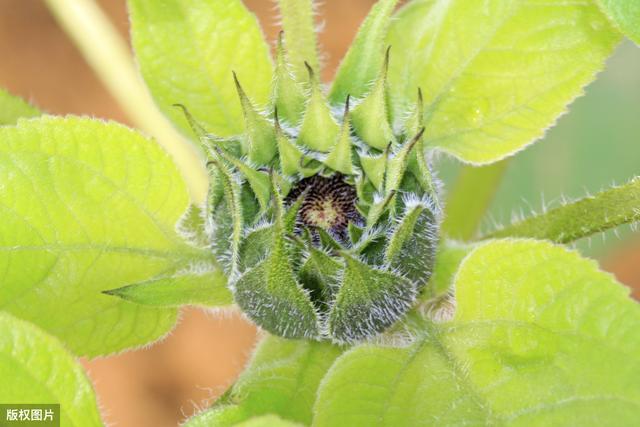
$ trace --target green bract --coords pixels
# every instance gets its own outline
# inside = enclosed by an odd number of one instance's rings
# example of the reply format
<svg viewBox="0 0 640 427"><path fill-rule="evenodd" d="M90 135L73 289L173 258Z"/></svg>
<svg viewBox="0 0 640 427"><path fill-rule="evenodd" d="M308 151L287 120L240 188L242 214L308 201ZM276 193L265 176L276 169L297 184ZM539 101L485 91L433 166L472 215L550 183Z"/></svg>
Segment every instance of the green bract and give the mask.
<svg viewBox="0 0 640 427"><path fill-rule="evenodd" d="M386 112L388 52L374 83L362 98L354 101L348 96L344 105L327 104L314 70L307 64L309 88L297 84L287 61L287 51L280 36L272 103L266 111L259 111L236 78L236 84L245 119L245 133L239 137L223 139L203 132L197 122L186 112L208 155L211 186L205 217L213 250L228 276L236 302L250 318L269 332L290 338L328 338L341 342L353 342L371 337L389 327L411 307L419 290L427 283L433 268L441 212L436 189L422 143L424 129L416 125L415 116L422 111L421 98L395 133Z"/></svg>

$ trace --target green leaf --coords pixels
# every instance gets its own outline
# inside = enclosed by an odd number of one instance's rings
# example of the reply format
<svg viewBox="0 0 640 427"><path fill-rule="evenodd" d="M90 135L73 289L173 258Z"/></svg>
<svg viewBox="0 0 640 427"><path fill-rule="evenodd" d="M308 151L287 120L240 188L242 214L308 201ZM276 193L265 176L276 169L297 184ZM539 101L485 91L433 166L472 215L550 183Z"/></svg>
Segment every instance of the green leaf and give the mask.
<svg viewBox="0 0 640 427"><path fill-rule="evenodd" d="M272 412L291 420L309 424L312 417L312 407L316 397L316 391L327 370L342 351L340 347L326 342L298 341L269 336L262 341L247 369L243 373L232 389L229 400L240 405L253 415Z"/></svg>
<svg viewBox="0 0 640 427"><path fill-rule="evenodd" d="M432 276L429 281L428 286L424 289L420 299L424 301L440 296L453 289L455 275L463 259L473 248L472 244L461 243L454 241L445 241L437 248L436 261Z"/></svg>
<svg viewBox="0 0 640 427"><path fill-rule="evenodd" d="M199 426L222 427L234 425L255 416L272 413L285 419L309 425L312 420L312 408L316 398L316 391L327 370L342 351L340 347L324 342L300 341L288 340L273 336L267 336L260 344L248 367L219 404L225 406L216 406L196 418L209 421L198 424L187 423L189 427Z"/></svg>
<svg viewBox="0 0 640 427"><path fill-rule="evenodd" d="M237 424L237 427L302 427L302 424L297 423L285 420L275 415L264 415L259 417L255 417L243 422Z"/></svg>
<svg viewBox="0 0 640 427"><path fill-rule="evenodd" d="M482 220L492 201L510 162L509 158L486 166L476 167L469 165L463 167L460 171L448 194L445 217L442 227L443 233L454 239L469 240L475 237Z"/></svg>
<svg viewBox="0 0 640 427"><path fill-rule="evenodd" d="M2 383L0 390L0 402L15 404L60 403L60 425L81 427L102 426L94 393L91 384L82 368L68 352L58 340L29 323L18 319L4 312L0 312L0 376ZM2 421L6 420L3 412Z"/></svg>
<svg viewBox="0 0 640 427"><path fill-rule="evenodd" d="M299 82L305 82L308 78L307 71L304 64L307 63L315 70L320 70L320 62L318 56L318 46L316 32L316 27L314 21L314 0L279 0L278 2L281 14L282 23L289 60L295 76Z"/></svg>
<svg viewBox="0 0 640 427"><path fill-rule="evenodd" d="M0 201L0 308L20 318L31 321L62 340L77 354L92 356L114 352L154 341L168 332L175 323L177 310L142 306L104 295L102 291L142 282L161 275L180 270L200 260L210 260L210 252L187 245L175 231L175 224L188 206L188 194L178 171L166 153L153 141L121 125L77 117L60 118L45 116L37 119L19 121L17 126L0 127Z"/></svg>
<svg viewBox="0 0 640 427"><path fill-rule="evenodd" d="M187 420L181 427L230 427L235 426L245 420L251 419L251 415L245 413L242 408L235 405L225 406L217 406L216 404L213 408L200 413Z"/></svg>
<svg viewBox="0 0 640 427"><path fill-rule="evenodd" d="M179 307L183 305L195 305L207 307L227 306L233 304L233 296L226 286L227 282L225 275L216 265L207 263L199 263L172 274L164 274L142 282L129 285L116 289L104 291L106 294L116 296L128 301L143 305L161 307Z"/></svg>
<svg viewBox="0 0 640 427"><path fill-rule="evenodd" d="M471 3L465 0L419 0L410 3L398 13L389 32L388 42L392 45L394 54L389 68L389 83L396 114L406 109L406 105L413 100L418 86L423 90L425 108L423 124L427 129L425 144L454 155L464 161L476 164L491 163L519 150L543 135L545 130L565 111L568 104L582 93L582 88L594 79L620 38L592 2L484 0Z"/></svg>
<svg viewBox="0 0 640 427"><path fill-rule="evenodd" d="M0 88L0 125L11 125L16 123L19 118L35 117L41 114L39 110L20 98L12 95Z"/></svg>
<svg viewBox="0 0 640 427"><path fill-rule="evenodd" d="M232 71L236 72L252 100L261 105L265 105L269 97L272 72L272 65L269 50L255 16L248 11L240 0L170 0L159 2L155 0L129 0L133 44L142 74L160 108L187 134L191 135L189 125L182 114L171 106L176 103L184 104L199 123L203 124L208 131L223 136L242 133L243 127L242 111L234 85Z"/></svg>
<svg viewBox="0 0 640 427"><path fill-rule="evenodd" d="M598 3L603 11L613 23L616 27L637 44L640 44L640 3L636 0L597 0Z"/></svg>
<svg viewBox="0 0 640 427"><path fill-rule="evenodd" d="M588 197L513 224L491 234L486 238L499 237L530 237L540 239L546 239L559 243L568 243L595 233L602 232L620 225L640 221L640 176L628 183L599 193L594 196Z"/></svg>
<svg viewBox="0 0 640 427"><path fill-rule="evenodd" d="M444 323L424 321L413 344L403 348L377 347L369 344L356 347L342 355L331 368L321 385L315 407L314 426L355 425L395 426L468 425L573 425L590 426L635 424L640 406L640 364L636 356L640 350L640 306L629 298L627 289L617 283L611 275L600 271L594 262L550 243L530 240L492 241L475 249L465 260L457 273L455 282L457 309L454 320Z"/></svg>
<svg viewBox="0 0 640 427"><path fill-rule="evenodd" d="M372 8L359 30L336 74L329 98L332 103L342 104L349 95L357 98L365 95L370 83L375 80L384 62L385 52L386 47L384 42L390 23L391 15L398 1L394 0L380 0Z"/></svg>

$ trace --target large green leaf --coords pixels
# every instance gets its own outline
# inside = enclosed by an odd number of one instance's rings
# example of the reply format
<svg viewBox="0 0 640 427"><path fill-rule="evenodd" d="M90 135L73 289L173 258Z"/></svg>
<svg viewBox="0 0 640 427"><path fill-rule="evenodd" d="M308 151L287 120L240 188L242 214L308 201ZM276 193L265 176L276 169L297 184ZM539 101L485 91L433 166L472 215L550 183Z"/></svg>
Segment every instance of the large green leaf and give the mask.
<svg viewBox="0 0 640 427"><path fill-rule="evenodd" d="M232 411L211 411L200 414L190 419L182 427L208 427L217 426L250 427L302 427L302 424L289 421L272 414L259 416L250 418L245 421L234 422L232 417L226 418Z"/></svg>
<svg viewBox="0 0 640 427"><path fill-rule="evenodd" d="M363 345L344 353L336 362L323 380L315 407L314 426L362 426L531 425L630 426L636 424L640 408L640 306L628 297L628 290L617 283L613 277L600 271L595 263L561 247L534 240L504 240L490 242L475 249L462 263L455 280L457 307L454 320L444 323L424 322L413 344L402 349Z"/></svg>
<svg viewBox="0 0 640 427"><path fill-rule="evenodd" d="M29 323L18 319L4 312L0 312L0 376L1 380L0 393L0 403L12 404L60 403L60 425L81 427L102 426L93 389L82 368L67 351L58 340ZM1 424L6 419L3 412Z"/></svg>
<svg viewBox="0 0 640 427"><path fill-rule="evenodd" d="M384 61L386 47L384 43L390 23L390 19L398 0L380 0L374 5L358 32L339 68L332 86L329 98L333 103L340 104L346 101L347 96L360 97L365 95L371 84L379 73Z"/></svg>
<svg viewBox="0 0 640 427"><path fill-rule="evenodd" d="M223 136L240 133L243 129L242 111L232 76L234 70L247 94L260 104L267 102L271 83L272 67L269 50L256 19L239 0L129 0L129 5L133 43L142 74L156 100L164 112L185 131L191 133L182 112L171 106L177 103L185 105L198 122L203 124L208 131Z"/></svg>
<svg viewBox="0 0 640 427"><path fill-rule="evenodd" d="M620 37L592 1L568 2L552 0L476 0L419 0L410 3L399 13L390 30L389 41L395 51L389 72L389 82L396 112L406 109L406 104L414 99L419 86L424 96L425 144L450 153L467 162L482 164L493 162L517 151L543 135L545 131L601 69Z"/></svg>
<svg viewBox="0 0 640 427"><path fill-rule="evenodd" d="M176 310L141 306L102 293L102 291L144 281L171 272L179 271L197 262L212 262L208 251L194 248L184 243L175 231L175 225L188 203L188 194L179 174L169 157L152 141L121 125L83 118L60 118L45 116L38 119L22 120L15 126L0 127L0 290L0 309L37 324L63 341L76 353L91 356L113 352L147 343L163 336L175 323Z"/></svg>
<svg viewBox="0 0 640 427"><path fill-rule="evenodd" d="M636 43L640 45L640 3L636 0L597 0L602 9L614 24L616 26L628 37Z"/></svg>
<svg viewBox="0 0 640 427"><path fill-rule="evenodd" d="M192 426L204 425L219 427L231 426L258 415L274 413L287 420L310 424L312 417L312 408L316 398L316 391L322 378L341 351L340 347L324 342L289 340L269 335L262 341L251 362L238 381L212 409L194 418ZM205 420L208 422L199 424L200 420Z"/></svg>
<svg viewBox="0 0 640 427"><path fill-rule="evenodd" d="M37 108L32 106L21 98L12 95L0 88L0 125L5 125L14 124L19 118L26 117L34 117L39 115L40 113Z"/></svg>
<svg viewBox="0 0 640 427"><path fill-rule="evenodd" d="M466 165L461 169L448 191L446 205L446 210L442 230L447 236L454 239L469 240L475 237L479 226L487 211L493 199L509 163L510 159L505 160L481 167Z"/></svg>

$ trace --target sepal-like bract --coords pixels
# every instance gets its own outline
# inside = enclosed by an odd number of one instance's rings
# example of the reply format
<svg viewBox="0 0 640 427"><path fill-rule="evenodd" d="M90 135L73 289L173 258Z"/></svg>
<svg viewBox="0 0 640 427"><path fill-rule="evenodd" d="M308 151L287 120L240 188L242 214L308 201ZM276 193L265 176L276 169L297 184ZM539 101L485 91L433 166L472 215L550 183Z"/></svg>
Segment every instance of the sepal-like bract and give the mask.
<svg viewBox="0 0 640 427"><path fill-rule="evenodd" d="M374 267L367 264L348 254L342 253L346 264L338 293L330 311L328 324L330 336L340 342L354 342L372 337L382 332L400 318L411 306L415 299L417 292L416 284L391 270Z"/></svg>

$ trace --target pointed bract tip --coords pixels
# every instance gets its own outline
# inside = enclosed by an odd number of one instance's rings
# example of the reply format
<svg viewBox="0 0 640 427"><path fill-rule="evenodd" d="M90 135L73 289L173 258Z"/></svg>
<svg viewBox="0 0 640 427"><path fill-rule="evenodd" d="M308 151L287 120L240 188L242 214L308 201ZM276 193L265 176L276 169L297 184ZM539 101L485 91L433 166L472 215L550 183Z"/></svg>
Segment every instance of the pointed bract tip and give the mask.
<svg viewBox="0 0 640 427"><path fill-rule="evenodd" d="M279 118L278 109L276 105L274 108L274 125L276 129L280 129L280 125Z"/></svg>
<svg viewBox="0 0 640 427"><path fill-rule="evenodd" d="M420 128L418 132L407 145L408 149L408 151L411 151L419 140L420 140L423 135L425 131L425 127L424 126Z"/></svg>
<svg viewBox="0 0 640 427"><path fill-rule="evenodd" d="M390 61L390 57L391 45L389 45L386 50L382 69L382 74L385 78L386 80L386 74L387 76Z"/></svg>
<svg viewBox="0 0 640 427"><path fill-rule="evenodd" d="M241 85L236 72L234 71L232 71L233 78L238 92L242 98L243 97L246 96L244 91Z"/></svg>
<svg viewBox="0 0 640 427"><path fill-rule="evenodd" d="M306 61L304 61L305 66L309 75L310 80L314 80L315 78L315 73L311 65Z"/></svg>
<svg viewBox="0 0 640 427"><path fill-rule="evenodd" d="M191 129L196 136L201 139L201 142L207 137L208 133L204 127L196 121L189 111L187 107L183 104L179 103L173 103L172 106L180 109L185 117ZM201 144L205 151L207 150L207 147L203 144Z"/></svg>
<svg viewBox="0 0 640 427"><path fill-rule="evenodd" d="M345 121L350 111L350 100L351 96L352 95L348 94L345 102L344 117Z"/></svg>
<svg viewBox="0 0 640 427"><path fill-rule="evenodd" d="M414 143L418 141L423 135L425 131L426 128L423 125L419 130L415 137L414 138L415 141L411 141Z"/></svg>
<svg viewBox="0 0 640 427"><path fill-rule="evenodd" d="M284 58L285 53L284 42L284 31L281 30L278 34L276 45L276 51L278 60L283 60Z"/></svg>

